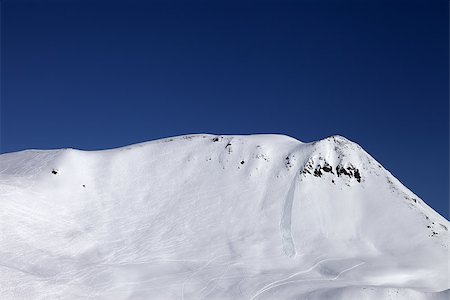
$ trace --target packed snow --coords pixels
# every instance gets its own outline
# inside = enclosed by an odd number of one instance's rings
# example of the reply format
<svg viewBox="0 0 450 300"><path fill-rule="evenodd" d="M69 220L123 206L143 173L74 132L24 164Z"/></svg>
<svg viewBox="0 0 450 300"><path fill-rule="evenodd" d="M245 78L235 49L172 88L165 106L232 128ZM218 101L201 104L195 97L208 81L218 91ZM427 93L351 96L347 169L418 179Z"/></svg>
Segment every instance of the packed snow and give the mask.
<svg viewBox="0 0 450 300"><path fill-rule="evenodd" d="M308 144L283 135L218 136L212 135L191 135L159 140L105 151L55 150L30 150L0 155L0 299L247 299L449 299L449 222L403 185L358 145L339 135Z"/></svg>

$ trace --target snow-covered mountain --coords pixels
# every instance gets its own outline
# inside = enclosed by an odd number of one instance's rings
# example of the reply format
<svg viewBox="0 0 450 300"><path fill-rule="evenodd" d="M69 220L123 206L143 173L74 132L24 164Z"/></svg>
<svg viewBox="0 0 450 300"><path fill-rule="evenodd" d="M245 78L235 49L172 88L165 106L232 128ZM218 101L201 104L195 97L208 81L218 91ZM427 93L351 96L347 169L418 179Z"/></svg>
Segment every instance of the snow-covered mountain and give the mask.
<svg viewBox="0 0 450 300"><path fill-rule="evenodd" d="M335 136L312 143L303 143L287 136L271 135L236 136L192 135L160 140L106 151L52 150L31 150L0 155L0 299L7 299L296 299L449 299L449 223L404 186L358 145L340 136Z"/></svg>

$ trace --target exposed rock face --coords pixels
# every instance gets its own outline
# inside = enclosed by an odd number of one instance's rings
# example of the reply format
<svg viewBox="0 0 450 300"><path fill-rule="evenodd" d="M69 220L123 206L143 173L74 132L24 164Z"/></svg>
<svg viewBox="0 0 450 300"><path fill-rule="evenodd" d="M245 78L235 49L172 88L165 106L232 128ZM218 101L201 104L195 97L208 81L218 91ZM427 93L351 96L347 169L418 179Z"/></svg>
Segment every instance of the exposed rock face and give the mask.
<svg viewBox="0 0 450 300"><path fill-rule="evenodd" d="M357 145L352 145L349 141L342 137L336 136L320 141L321 145L326 144L326 149L327 155L319 151L313 154L304 165L301 173L304 175L311 174L316 177L322 177L324 173L328 173L337 177L341 177L346 178L349 183L353 179L360 183L362 180L362 176L360 171L355 165L360 163L359 158L352 156L348 157L348 153L345 152L350 149L350 153L356 150ZM352 159L356 161L352 164ZM336 178L332 178L333 182Z"/></svg>

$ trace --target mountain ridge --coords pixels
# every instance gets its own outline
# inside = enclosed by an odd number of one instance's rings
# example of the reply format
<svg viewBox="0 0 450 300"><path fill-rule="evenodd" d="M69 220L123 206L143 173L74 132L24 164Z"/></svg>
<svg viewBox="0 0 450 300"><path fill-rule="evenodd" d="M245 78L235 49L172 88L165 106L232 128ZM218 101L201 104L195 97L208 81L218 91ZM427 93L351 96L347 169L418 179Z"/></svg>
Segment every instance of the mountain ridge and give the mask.
<svg viewBox="0 0 450 300"><path fill-rule="evenodd" d="M448 222L400 182L357 144L341 136L332 136L316 142L304 143L288 136L276 135L231 136L199 134L162 139L108 150L88 151L71 149L53 150L31 150L0 155L0 227L4 242L0 249L0 267L10 270L0 277L0 285L9 289L0 293L6 300L11 290L17 295L42 293L44 298L54 295L68 299L81 297L129 299L152 297L163 299L267 299L278 297L287 299L328 298L331 290L338 299L374 298L388 294L395 299L437 299L448 297L448 265L442 264L448 256Z"/></svg>

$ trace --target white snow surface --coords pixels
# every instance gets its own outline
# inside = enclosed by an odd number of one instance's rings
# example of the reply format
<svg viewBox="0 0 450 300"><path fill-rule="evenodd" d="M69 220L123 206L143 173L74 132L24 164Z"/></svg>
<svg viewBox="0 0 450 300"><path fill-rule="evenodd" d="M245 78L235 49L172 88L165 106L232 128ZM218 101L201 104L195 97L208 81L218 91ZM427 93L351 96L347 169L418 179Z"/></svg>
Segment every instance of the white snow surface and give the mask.
<svg viewBox="0 0 450 300"><path fill-rule="evenodd" d="M358 145L338 135L312 143L304 143L283 135L221 136L200 134L153 141L116 149L99 151L62 150L30 150L0 155L0 299L248 299L449 299L449 222L404 186ZM411 161L411 171L420 172L420 168Z"/></svg>

